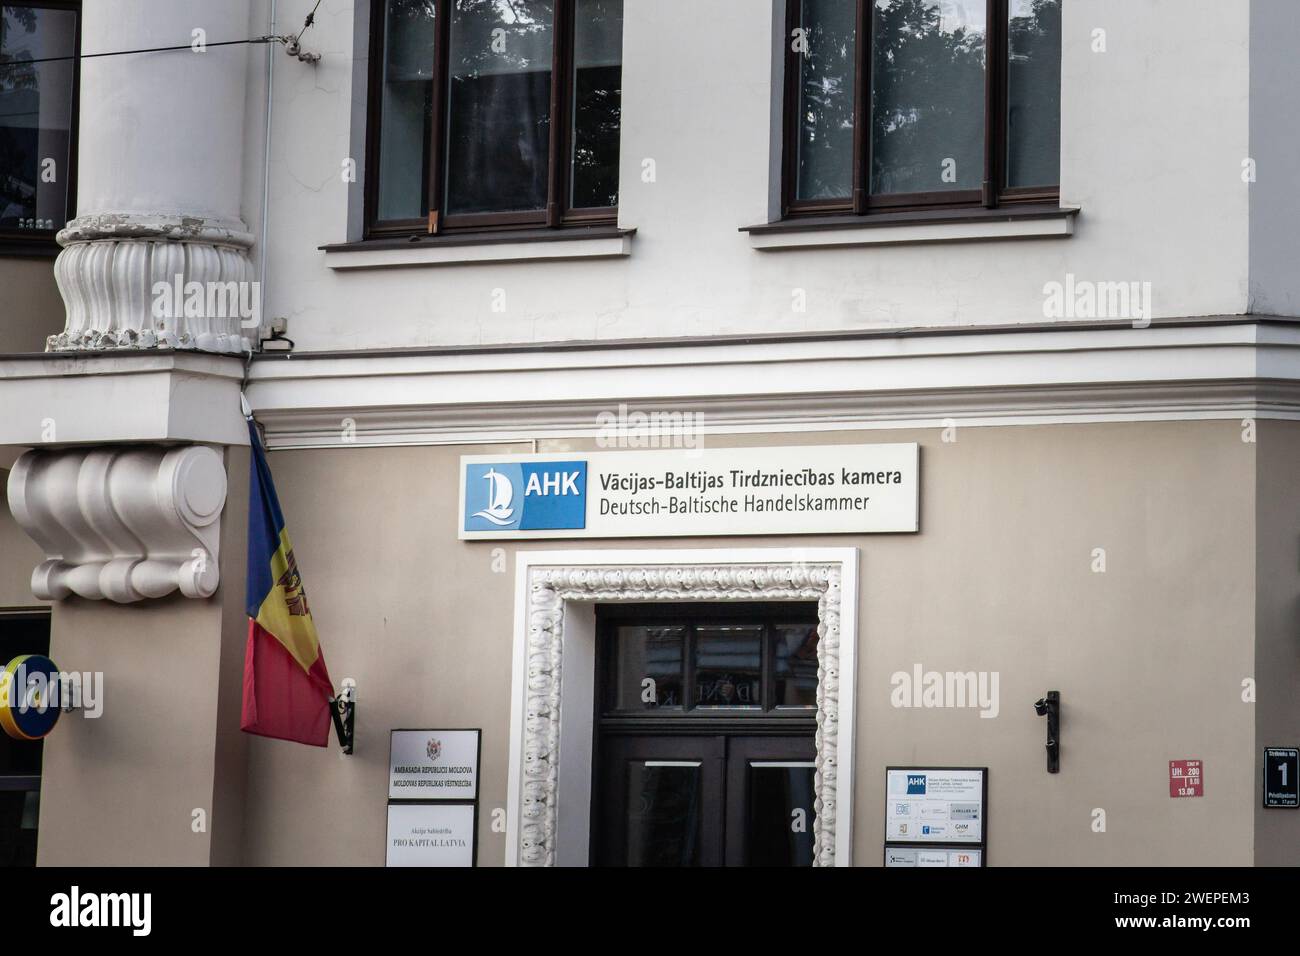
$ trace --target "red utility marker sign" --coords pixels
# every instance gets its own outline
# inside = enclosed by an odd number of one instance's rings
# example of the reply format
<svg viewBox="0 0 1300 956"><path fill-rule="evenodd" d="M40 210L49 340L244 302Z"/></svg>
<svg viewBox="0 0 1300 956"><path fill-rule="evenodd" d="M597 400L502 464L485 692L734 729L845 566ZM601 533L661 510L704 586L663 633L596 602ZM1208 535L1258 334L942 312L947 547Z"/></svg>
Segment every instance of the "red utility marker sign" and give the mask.
<svg viewBox="0 0 1300 956"><path fill-rule="evenodd" d="M1169 789L1171 798L1188 797L1203 797L1203 771L1202 760L1171 760L1169 764Z"/></svg>

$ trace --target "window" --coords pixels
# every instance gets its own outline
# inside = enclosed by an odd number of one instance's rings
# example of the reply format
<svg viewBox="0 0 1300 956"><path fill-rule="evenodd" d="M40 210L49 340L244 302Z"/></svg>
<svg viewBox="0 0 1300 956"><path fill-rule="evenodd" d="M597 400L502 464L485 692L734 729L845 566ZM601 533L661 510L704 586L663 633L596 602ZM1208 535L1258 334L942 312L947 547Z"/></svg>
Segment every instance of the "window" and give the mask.
<svg viewBox="0 0 1300 956"><path fill-rule="evenodd" d="M784 209L787 216L917 210L938 207L992 207L1010 203L1059 202L1060 80L1060 0L789 0L786 69Z"/></svg>
<svg viewBox="0 0 1300 956"><path fill-rule="evenodd" d="M367 237L451 231L612 223L617 219L623 0L379 0L374 4L367 196Z"/></svg>
<svg viewBox="0 0 1300 956"><path fill-rule="evenodd" d="M78 3L54 1L0 5L0 251L33 251L43 246L54 252L53 236L66 225L73 206L79 31Z"/></svg>
<svg viewBox="0 0 1300 956"><path fill-rule="evenodd" d="M19 866L35 866L43 744L43 740L15 740L0 729L0 868ZM49 646L49 615L43 611L19 612L0 610L0 668L4 668L17 656L29 654L47 655Z"/></svg>
<svg viewBox="0 0 1300 956"><path fill-rule="evenodd" d="M816 705L818 632L816 604L635 605L598 607L606 666L603 712L616 715L643 713L736 717L748 715L810 717Z"/></svg>

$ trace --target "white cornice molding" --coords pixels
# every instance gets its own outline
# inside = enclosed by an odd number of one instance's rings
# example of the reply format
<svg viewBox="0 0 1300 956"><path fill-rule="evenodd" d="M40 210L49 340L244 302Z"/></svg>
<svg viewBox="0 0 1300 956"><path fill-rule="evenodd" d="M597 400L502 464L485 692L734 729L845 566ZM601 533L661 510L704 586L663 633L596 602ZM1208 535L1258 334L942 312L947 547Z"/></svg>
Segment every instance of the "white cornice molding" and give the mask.
<svg viewBox="0 0 1300 956"><path fill-rule="evenodd" d="M1141 328L1070 328L851 338L603 347L311 356L257 361L252 368L249 398L273 448L327 447L522 440L598 435L598 415L626 404L632 409L698 413L701 433L942 426L948 419L968 425L1047 424L1065 422L1264 418L1300 419L1300 327L1236 321Z"/></svg>
<svg viewBox="0 0 1300 956"><path fill-rule="evenodd" d="M42 549L46 557L32 572L32 592L41 600L60 600L74 594L89 599L127 603L164 596L178 590L188 598L206 598L215 593L219 575L219 518L225 502L227 486L222 458L209 447L145 448L129 447L25 452L8 475L8 502L15 520Z"/></svg>
<svg viewBox="0 0 1300 956"><path fill-rule="evenodd" d="M99 353L38 353L0 357L0 409L0 445L27 447L80 444L175 442L247 445L248 435L239 400L244 365L240 358L199 353L125 350Z"/></svg>

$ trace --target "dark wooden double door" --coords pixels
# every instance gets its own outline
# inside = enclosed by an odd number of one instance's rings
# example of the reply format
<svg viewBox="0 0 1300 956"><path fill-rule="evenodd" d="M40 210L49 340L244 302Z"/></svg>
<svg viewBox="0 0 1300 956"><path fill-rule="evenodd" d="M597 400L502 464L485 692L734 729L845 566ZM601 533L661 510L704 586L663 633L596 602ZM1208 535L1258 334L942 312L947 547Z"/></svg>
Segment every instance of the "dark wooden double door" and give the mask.
<svg viewBox="0 0 1300 956"><path fill-rule="evenodd" d="M815 746L816 608L801 604L699 605L599 608L598 678L592 828L592 863L606 866L810 866L813 856Z"/></svg>
<svg viewBox="0 0 1300 956"><path fill-rule="evenodd" d="M718 735L714 736L617 736L604 740L600 757L598 864L611 866L811 866L812 860L814 746L812 738L801 736Z"/></svg>

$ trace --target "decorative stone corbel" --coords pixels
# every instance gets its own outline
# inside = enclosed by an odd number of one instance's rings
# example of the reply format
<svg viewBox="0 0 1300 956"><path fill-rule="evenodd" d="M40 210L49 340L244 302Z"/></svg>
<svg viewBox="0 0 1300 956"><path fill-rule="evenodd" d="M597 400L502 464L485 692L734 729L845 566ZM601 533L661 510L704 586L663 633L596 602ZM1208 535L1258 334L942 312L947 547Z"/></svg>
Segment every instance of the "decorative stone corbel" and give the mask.
<svg viewBox="0 0 1300 956"><path fill-rule="evenodd" d="M9 508L24 531L42 547L47 558L32 571L32 591L41 600L60 600L74 593L84 598L125 603L161 597L178 589L188 598L207 598L215 592L219 578L219 518L226 498L226 475L221 455L207 446L169 448L129 446L87 449L29 450L16 461L8 480Z"/></svg>

